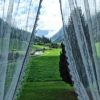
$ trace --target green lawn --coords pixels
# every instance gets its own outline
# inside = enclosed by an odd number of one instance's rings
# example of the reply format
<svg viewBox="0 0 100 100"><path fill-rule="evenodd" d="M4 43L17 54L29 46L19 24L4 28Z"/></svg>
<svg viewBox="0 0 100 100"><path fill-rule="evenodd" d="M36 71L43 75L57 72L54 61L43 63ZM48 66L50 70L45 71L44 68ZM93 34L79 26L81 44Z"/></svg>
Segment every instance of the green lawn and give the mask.
<svg viewBox="0 0 100 100"><path fill-rule="evenodd" d="M27 49L28 44L29 43L25 41L21 41L17 39L10 39L9 46L9 52L13 52L11 51L15 49L17 51L22 51L23 52L24 50L24 54L26 49ZM2 50L3 46L3 40L4 39L0 38L0 52L4 51ZM23 44L23 45L22 46L22 44Z"/></svg>
<svg viewBox="0 0 100 100"><path fill-rule="evenodd" d="M28 71L26 73L26 77L25 75L26 81L22 87L21 91L17 100L77 100L77 97L75 93L74 88L70 86L64 82L62 82L59 74L59 59L60 51L62 50L58 49L53 49L49 50L49 49L45 51L44 54L43 54L39 56L32 57L31 56L30 61L28 65Z"/></svg>
<svg viewBox="0 0 100 100"><path fill-rule="evenodd" d="M32 48L35 49L42 49L44 47L41 45L33 45Z"/></svg>
<svg viewBox="0 0 100 100"><path fill-rule="evenodd" d="M33 45L32 48L34 49L38 49L49 48L47 46L39 45Z"/></svg>
<svg viewBox="0 0 100 100"><path fill-rule="evenodd" d="M63 83L65 82L56 81L58 82L26 82L18 99L19 100L77 100L76 95L73 88L69 86L70 85Z"/></svg>
<svg viewBox="0 0 100 100"><path fill-rule="evenodd" d="M30 60L30 64L29 62L28 66L27 79L28 77L27 81L39 81L54 80L61 80L60 76L59 75L59 66L58 68L59 64L58 66L59 62L59 58L58 54L59 55L61 50L59 49L53 49L51 50L46 50L45 53L40 56L32 57Z"/></svg>
<svg viewBox="0 0 100 100"><path fill-rule="evenodd" d="M98 58L100 58L100 42L97 42L96 45L96 49Z"/></svg>

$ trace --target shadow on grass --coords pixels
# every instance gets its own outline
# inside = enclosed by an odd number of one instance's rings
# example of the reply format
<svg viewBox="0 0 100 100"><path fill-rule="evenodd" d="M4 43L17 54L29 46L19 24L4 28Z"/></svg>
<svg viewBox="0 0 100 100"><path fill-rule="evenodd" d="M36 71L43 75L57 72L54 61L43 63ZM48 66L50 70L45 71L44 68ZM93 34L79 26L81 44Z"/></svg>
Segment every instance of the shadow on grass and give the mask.
<svg viewBox="0 0 100 100"><path fill-rule="evenodd" d="M23 88L21 93L18 99L19 100L77 100L77 96L75 92L74 88L67 84L63 82L59 81L55 82L30 82L32 83L28 82L24 85L24 88Z"/></svg>

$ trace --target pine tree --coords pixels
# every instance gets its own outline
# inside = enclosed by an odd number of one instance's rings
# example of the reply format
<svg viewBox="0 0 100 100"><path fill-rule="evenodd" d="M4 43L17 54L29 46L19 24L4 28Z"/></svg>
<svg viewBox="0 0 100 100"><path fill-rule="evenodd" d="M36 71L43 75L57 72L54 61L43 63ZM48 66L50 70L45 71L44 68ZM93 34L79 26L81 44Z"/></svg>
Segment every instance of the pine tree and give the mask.
<svg viewBox="0 0 100 100"><path fill-rule="evenodd" d="M73 57L75 61L77 71L80 77L80 79L83 84L83 85L87 87L88 86L88 82L86 73L82 58L80 50L78 43L77 36L76 38L75 28L72 18L72 13L77 10L79 11L80 16L83 29L84 33L88 48L88 50L90 54L90 55L92 59L92 53L93 55L91 44L89 32L88 26L85 22L85 18L83 13L82 15L82 12L80 8L75 8L75 9L70 15L69 21L68 22L68 26L66 26L66 31L67 31L70 42L73 55ZM92 61L94 65L93 58L92 60ZM85 78L85 82L84 80Z"/></svg>
<svg viewBox="0 0 100 100"><path fill-rule="evenodd" d="M73 86L73 80L72 82L71 78L68 66L69 66L69 63L67 61L66 52L65 51L65 47L63 43L61 43L62 51L62 53L60 55L59 67L60 75L63 81L64 81L72 86Z"/></svg>
<svg viewBox="0 0 100 100"><path fill-rule="evenodd" d="M81 55L77 39L74 26L72 18L72 14L71 14L69 19L68 22L68 26L64 26L66 27L66 29L68 36L70 42L73 55L74 61L75 59L75 63L77 70L77 71L80 77L80 79L84 86L86 87L88 86L88 82L86 74L85 69ZM59 64L60 76L61 76L63 81L66 81L64 82L71 84L69 85L73 85L73 82L72 82L68 67L69 63L67 61L67 56L66 58L65 54L67 51L65 53L65 48L64 44L61 44L62 49L62 53L60 55L60 60ZM83 29L84 30L84 34L87 42L88 48L90 55L91 57L92 55L92 51L90 39L88 27L85 22L85 20L84 15L83 15L81 10L80 8L76 8L75 10L79 10L80 15ZM84 80L85 78L85 82Z"/></svg>

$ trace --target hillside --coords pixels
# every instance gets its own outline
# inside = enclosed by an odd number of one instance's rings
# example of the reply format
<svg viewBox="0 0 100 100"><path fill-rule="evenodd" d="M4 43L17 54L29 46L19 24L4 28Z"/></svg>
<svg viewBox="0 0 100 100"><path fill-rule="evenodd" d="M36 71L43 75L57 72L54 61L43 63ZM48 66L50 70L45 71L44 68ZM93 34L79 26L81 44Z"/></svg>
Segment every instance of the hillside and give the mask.
<svg viewBox="0 0 100 100"><path fill-rule="evenodd" d="M44 36L48 34L48 30L44 30L38 29L36 35L37 36L41 37Z"/></svg>
<svg viewBox="0 0 100 100"><path fill-rule="evenodd" d="M55 35L51 37L51 41L54 43L58 43L63 41L63 28L61 28Z"/></svg>

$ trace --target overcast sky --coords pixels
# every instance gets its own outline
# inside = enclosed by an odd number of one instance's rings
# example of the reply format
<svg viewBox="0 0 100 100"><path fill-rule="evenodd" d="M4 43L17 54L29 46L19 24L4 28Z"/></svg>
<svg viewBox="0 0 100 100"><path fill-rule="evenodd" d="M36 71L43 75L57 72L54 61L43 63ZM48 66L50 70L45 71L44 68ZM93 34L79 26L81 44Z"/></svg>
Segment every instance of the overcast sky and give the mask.
<svg viewBox="0 0 100 100"><path fill-rule="evenodd" d="M43 0L41 12L40 18L39 23L38 21L39 27L37 28L44 30L49 30L49 32L47 36L47 37L51 37L52 36L58 31L59 31L62 26L62 20L60 10L59 0Z"/></svg>
<svg viewBox="0 0 100 100"><path fill-rule="evenodd" d="M57 31L59 31L62 26L62 22L60 10L59 0L43 0L42 5L41 11L40 11L41 13L39 17L38 25L37 29L45 30L49 30L49 31L48 35L45 36L49 37L53 36ZM12 21L12 25L15 26L16 26L21 29L25 29L26 25L27 25L27 30L31 32L33 28L35 16L34 18L35 14L36 16L36 11L35 11L38 5L38 1L40 0L32 0L29 17L28 24L25 23L27 23L27 19L29 8L30 2L31 0L20 0L20 1L19 8L18 6L18 2L19 0L14 0L13 14ZM0 0L0 17L2 18L3 10L4 8L4 17L3 19L7 20L6 19L8 9L9 1L10 0L5 0L5 7L4 4L4 0ZM18 7L18 9L16 8ZM10 4L11 6L11 3Z"/></svg>
<svg viewBox="0 0 100 100"><path fill-rule="evenodd" d="M48 30L49 30L49 31L48 35L45 36L50 37L54 35L57 31L59 31L62 26L62 20L60 10L59 0L43 0L42 5L41 11L40 11L41 13L39 17L40 17L40 18L38 22L38 28L36 29ZM34 23L34 21L36 14L36 10L38 7L39 0L32 0L32 3L31 4L29 16L28 17L29 7L31 0L20 0L20 1L19 8L18 6L18 2L19 0L14 0L14 2L13 13L12 22L12 26L15 26L21 29L26 29L28 31L32 32L33 27ZM9 2L10 0L4 0L0 0L0 16L2 19L3 11L4 8L4 15L3 19L6 20L7 13L8 9ZM95 6L96 4L96 8L97 12L100 12L100 5L99 7L100 0L96 0L95 4L94 1L95 0L88 0L90 9L90 13L91 15L95 15ZM62 6L63 4L62 9L64 6L66 18L66 21L69 21L67 20L70 14L69 8L70 8L68 4L68 0L62 0ZM77 5L82 8L82 12L84 13L85 11L84 4L84 0L77 0ZM27 16L29 20L27 22ZM4 5L4 1L5 1L5 7ZM11 7L11 2L10 5ZM18 9L16 8L18 7ZM13 0L11 0L12 1L13 1Z"/></svg>

